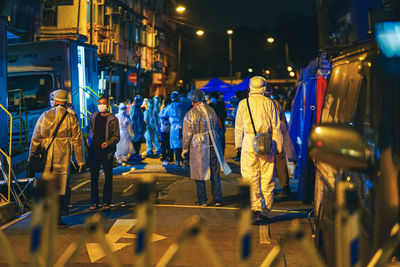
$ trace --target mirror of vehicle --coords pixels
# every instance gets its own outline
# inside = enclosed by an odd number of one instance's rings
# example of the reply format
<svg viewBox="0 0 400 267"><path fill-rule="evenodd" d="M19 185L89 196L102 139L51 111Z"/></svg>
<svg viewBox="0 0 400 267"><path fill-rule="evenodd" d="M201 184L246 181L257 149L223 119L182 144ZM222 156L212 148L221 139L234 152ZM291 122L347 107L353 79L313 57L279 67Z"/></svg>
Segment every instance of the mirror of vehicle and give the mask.
<svg viewBox="0 0 400 267"><path fill-rule="evenodd" d="M319 124L314 126L311 132L308 145L309 147L309 153L314 160L327 163L334 167L340 168L344 170L364 170L368 167L370 160L370 153L367 146L359 132L353 127L335 124Z"/></svg>

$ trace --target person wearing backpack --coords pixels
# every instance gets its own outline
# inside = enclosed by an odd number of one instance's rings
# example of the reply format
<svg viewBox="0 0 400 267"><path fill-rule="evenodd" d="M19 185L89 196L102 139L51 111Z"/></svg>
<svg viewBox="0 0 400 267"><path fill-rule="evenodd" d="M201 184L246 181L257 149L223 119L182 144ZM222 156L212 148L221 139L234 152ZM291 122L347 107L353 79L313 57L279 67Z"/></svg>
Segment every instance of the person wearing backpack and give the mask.
<svg viewBox="0 0 400 267"><path fill-rule="evenodd" d="M273 201L273 192L275 184L274 177L275 153L282 151L283 138L280 128L280 120L275 106L271 99L264 96L266 89L266 81L263 77L255 76L250 81L249 87L250 87L249 97L242 100L239 104L235 124L235 147L239 152L241 149L241 172L243 180L249 184L250 188L250 195L251 209L254 213L254 223L258 223L264 220L268 220L268 214L271 209Z"/></svg>
<svg viewBox="0 0 400 267"><path fill-rule="evenodd" d="M80 125L77 117L74 111L66 106L68 99L68 92L64 90L57 90L52 93L53 99L49 99L52 107L48 110L42 113L35 126L31 141L28 161L31 168L37 168L39 164L35 160L39 150L45 151L43 166L43 170L36 169L35 172L42 173L42 179L47 180L51 180L56 179L57 189L57 193L59 196L59 206L61 210L64 205L66 193L68 189L68 177L70 169L70 164L73 152L79 167L79 171L82 171L84 167L84 155L82 134ZM58 228L65 228L69 226L61 221L61 213L59 210L58 219Z"/></svg>

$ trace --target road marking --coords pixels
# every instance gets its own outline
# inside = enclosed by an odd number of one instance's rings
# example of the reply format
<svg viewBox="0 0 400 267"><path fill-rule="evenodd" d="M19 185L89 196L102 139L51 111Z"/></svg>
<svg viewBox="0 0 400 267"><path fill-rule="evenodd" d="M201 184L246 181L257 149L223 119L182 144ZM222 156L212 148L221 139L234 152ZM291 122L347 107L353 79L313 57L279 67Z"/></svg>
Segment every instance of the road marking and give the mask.
<svg viewBox="0 0 400 267"><path fill-rule="evenodd" d="M129 190L135 185L133 184L131 184L131 185L127 187L127 188L123 190L123 193L125 193Z"/></svg>
<svg viewBox="0 0 400 267"><path fill-rule="evenodd" d="M271 241L269 233L269 225L259 225L259 234L260 244L271 244Z"/></svg>
<svg viewBox="0 0 400 267"><path fill-rule="evenodd" d="M80 184L77 185L72 188L71 190L74 191L79 188L88 183L92 180L89 179L85 181L80 183Z"/></svg>
<svg viewBox="0 0 400 267"><path fill-rule="evenodd" d="M120 250L132 244L133 243L115 243L122 238L132 238L130 239L136 238L136 235L128 233L129 229L130 230L136 225L137 221L136 219L117 219L111 227L109 231L106 235L105 239L110 245L113 252ZM93 263L102 258L106 256L106 255L101 247L99 243L86 243L86 246L91 263ZM156 242L162 240L167 238L157 234L153 234L150 242Z"/></svg>
<svg viewBox="0 0 400 267"><path fill-rule="evenodd" d="M31 214L33 212L27 212L23 214L17 218L1 226L0 229L3 230L8 227L22 220Z"/></svg>

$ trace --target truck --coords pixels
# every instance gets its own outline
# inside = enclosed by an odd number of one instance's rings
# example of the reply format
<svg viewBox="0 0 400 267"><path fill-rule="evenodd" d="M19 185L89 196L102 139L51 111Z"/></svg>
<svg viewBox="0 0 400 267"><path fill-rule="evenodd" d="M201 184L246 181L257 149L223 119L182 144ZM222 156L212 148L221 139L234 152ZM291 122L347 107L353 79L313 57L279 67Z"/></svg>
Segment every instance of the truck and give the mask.
<svg viewBox="0 0 400 267"><path fill-rule="evenodd" d="M89 124L90 112L95 110L100 93L98 90L97 47L77 40L66 39L13 44L7 45L7 62L8 108L13 116L13 147L15 147L13 155L20 158L15 160L14 171L18 174L23 173L26 165L24 161L27 157L27 152L29 144L36 122L42 113L49 108L50 93L57 89L63 89L68 92L69 104L75 112L81 122L81 127L85 130Z"/></svg>

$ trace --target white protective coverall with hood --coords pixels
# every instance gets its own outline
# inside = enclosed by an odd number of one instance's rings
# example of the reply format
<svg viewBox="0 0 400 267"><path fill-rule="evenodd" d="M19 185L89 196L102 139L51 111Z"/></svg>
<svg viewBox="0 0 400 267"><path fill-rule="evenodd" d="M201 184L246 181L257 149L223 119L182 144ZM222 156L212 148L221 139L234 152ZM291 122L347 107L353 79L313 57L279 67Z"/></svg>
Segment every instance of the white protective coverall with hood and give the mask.
<svg viewBox="0 0 400 267"><path fill-rule="evenodd" d="M120 141L117 143L116 148L115 156L119 163L123 163L129 159L130 155L134 154L134 149L132 139L134 135L132 126L132 122L126 111L128 107L122 102L119 106L119 111L116 116L119 122L120 137Z"/></svg>
<svg viewBox="0 0 400 267"><path fill-rule="evenodd" d="M242 100L239 104L235 124L235 145L236 149L241 149L241 173L244 180L250 184L250 199L252 211L259 212L264 215L267 215L271 209L273 201L273 192L275 183L273 175L274 173L275 155L276 151L281 152L282 150L283 137L280 128L280 120L274 104L271 99L264 96L266 89L266 82L263 77L255 76L250 81L249 105L257 133L272 133L273 149L268 155L260 155L255 152L253 145L253 141L255 136L251 121L246 99Z"/></svg>
<svg viewBox="0 0 400 267"><path fill-rule="evenodd" d="M73 110L63 105L57 105L42 113L35 126L31 141L29 156L41 145L46 148L47 148L51 141L54 132L65 112L69 112L62 123L53 142L48 149L47 158L42 178L49 180L57 178L59 186L57 194L60 195L65 195L68 181L69 168L73 152L79 166L84 166L84 159L83 142L81 128L77 116ZM58 90L57 93L63 96L58 100L56 95L54 100L65 102L67 101L66 91Z"/></svg>

